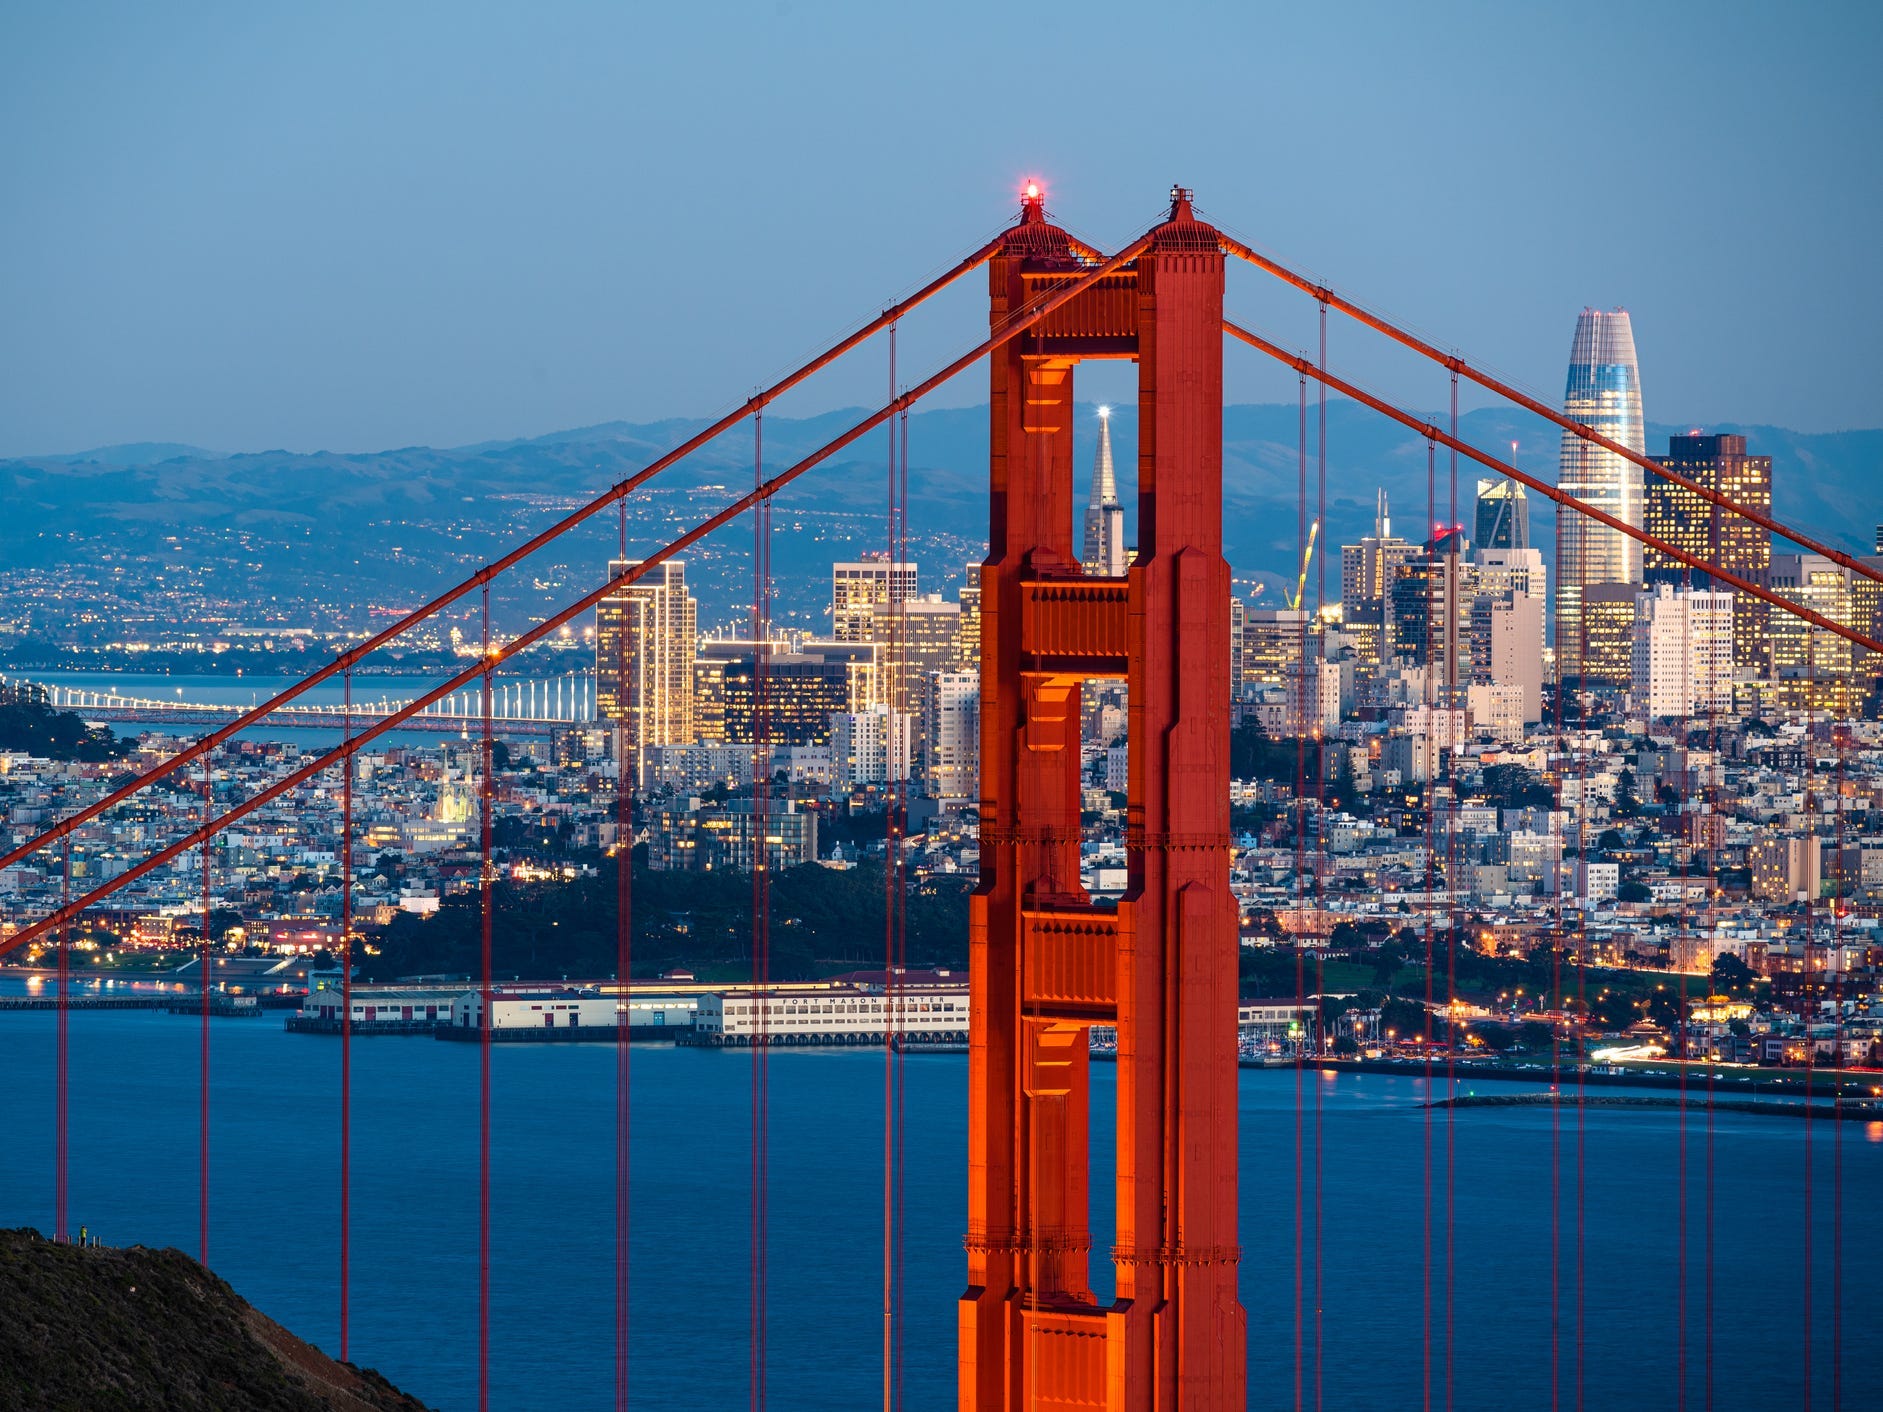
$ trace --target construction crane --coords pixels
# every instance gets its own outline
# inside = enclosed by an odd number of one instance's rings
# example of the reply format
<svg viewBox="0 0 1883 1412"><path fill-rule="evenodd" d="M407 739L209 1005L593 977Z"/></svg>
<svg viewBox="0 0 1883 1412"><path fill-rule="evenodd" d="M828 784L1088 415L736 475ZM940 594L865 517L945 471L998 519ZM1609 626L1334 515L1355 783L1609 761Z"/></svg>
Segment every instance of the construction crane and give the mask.
<svg viewBox="0 0 1883 1412"><path fill-rule="evenodd" d="M1300 610L1305 593L1305 588L1319 527L1318 519L1311 524L1295 593L1288 606L1293 610Z"/></svg>

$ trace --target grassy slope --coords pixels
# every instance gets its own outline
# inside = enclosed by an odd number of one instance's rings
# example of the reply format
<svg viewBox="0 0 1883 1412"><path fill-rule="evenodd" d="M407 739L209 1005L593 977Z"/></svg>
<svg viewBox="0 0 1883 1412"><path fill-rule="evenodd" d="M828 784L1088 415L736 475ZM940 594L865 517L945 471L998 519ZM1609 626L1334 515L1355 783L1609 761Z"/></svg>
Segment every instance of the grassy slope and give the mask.
<svg viewBox="0 0 1883 1412"><path fill-rule="evenodd" d="M422 1404L398 1392L376 1374L331 1359L247 1305L229 1286L178 1250L87 1248L52 1243L29 1230L0 1231L0 1409L231 1409L297 1412L342 1408L342 1412L425 1412Z"/></svg>

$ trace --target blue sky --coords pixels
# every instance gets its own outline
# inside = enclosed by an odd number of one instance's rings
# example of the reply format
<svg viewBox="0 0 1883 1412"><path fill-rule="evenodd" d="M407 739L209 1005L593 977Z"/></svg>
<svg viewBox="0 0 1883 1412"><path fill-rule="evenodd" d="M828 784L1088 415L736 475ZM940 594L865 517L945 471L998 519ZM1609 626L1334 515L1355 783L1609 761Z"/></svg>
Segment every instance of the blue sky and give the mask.
<svg viewBox="0 0 1883 1412"><path fill-rule="evenodd" d="M1021 176L1043 175L1056 217L1098 243L1119 244L1154 217L1173 179L1193 185L1206 215L1556 400L1578 309L1623 304L1634 313L1649 420L1775 422L1813 431L1883 423L1877 148L1883 133L1883 6L1190 3L1056 5L759 4L8 5L0 36L0 455L46 453L132 440L178 440L221 449L364 449L528 435L600 421L706 415L732 402L975 244L1010 216ZM1335 321L1334 364L1406 401L1437 406L1443 382ZM972 344L985 316L971 287L904 334L905 375ZM1231 309L1299 346L1312 338L1312 309L1240 271L1232 276ZM876 351L792 403L802 411L880 400L888 376ZM1291 382L1238 352L1228 372L1233 400L1291 398ZM1119 396L1127 370L1105 368L1086 387ZM948 396L979 401L984 382L968 376Z"/></svg>

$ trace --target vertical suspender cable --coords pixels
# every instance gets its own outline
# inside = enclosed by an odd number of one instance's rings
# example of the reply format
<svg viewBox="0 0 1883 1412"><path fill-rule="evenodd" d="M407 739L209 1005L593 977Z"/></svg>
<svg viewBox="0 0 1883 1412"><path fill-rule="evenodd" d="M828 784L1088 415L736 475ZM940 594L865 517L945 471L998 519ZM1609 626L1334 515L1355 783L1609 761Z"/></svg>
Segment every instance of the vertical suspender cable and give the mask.
<svg viewBox="0 0 1883 1412"><path fill-rule="evenodd" d="M200 1026L199 1194L199 1261L205 1266L209 1264L210 1060L210 985L211 981L210 840L206 836L202 846L202 901L203 913L201 943ZM213 782L209 755L205 754L203 761L204 822L206 826L214 815Z"/></svg>
<svg viewBox="0 0 1883 1412"><path fill-rule="evenodd" d="M1812 893L1807 889L1804 905L1803 962L1800 976L1804 1066L1803 1117L1802 1331L1801 1335L1802 1412L1810 1412L1812 1403L1813 1265L1813 1153L1812 1110L1815 1045L1811 1030L1811 955L1814 938ZM1813 708L1817 687L1816 658L1816 633L1806 628L1807 668L1803 739L1805 751L1805 826L1810 844L1815 848L1815 754Z"/></svg>
<svg viewBox="0 0 1883 1412"><path fill-rule="evenodd" d="M1575 1377L1574 1398L1575 1412L1583 1412L1585 1385L1585 1218L1586 1196L1586 1056L1579 1052L1577 1065L1575 1162L1576 1166L1574 1223ZM1577 817L1577 856L1579 863L1586 858L1587 759L1579 743L1577 755L1579 785ZM1585 917L1578 925L1577 972L1579 1012L1588 1015L1586 971L1589 941ZM1582 688L1588 655L1587 622L1584 614L1578 625L1578 693ZM1579 728L1586 722L1578 710Z"/></svg>
<svg viewBox="0 0 1883 1412"><path fill-rule="evenodd" d="M1550 1154L1550 1405L1553 1412L1560 1407L1560 1279L1561 1268L1560 1214L1561 1190L1561 1096L1564 1031L1568 1014L1562 988L1562 956L1566 938L1563 926L1560 869L1560 858L1557 865L1556 934L1552 951L1552 989L1550 1115L1551 1119ZM1558 729L1561 733L1560 688L1558 692Z"/></svg>
<svg viewBox="0 0 1883 1412"><path fill-rule="evenodd" d="M489 1412L489 1375L491 1243L491 1054L494 998L492 968L492 768L493 758L490 715L490 627L489 588L487 582L482 589L482 646L483 650L480 809L480 979L479 1246L478 1412Z"/></svg>
<svg viewBox="0 0 1883 1412"><path fill-rule="evenodd" d="M340 1066L339 1279L339 1341L341 1362L350 1361L350 1213L351 1165L351 991L353 912L353 841L352 818L354 759L350 754L342 760L342 810L341 833L342 881L341 935L339 953L341 973ZM350 742L352 721L351 666L347 668L343 678L344 706L343 737Z"/></svg>
<svg viewBox="0 0 1883 1412"><path fill-rule="evenodd" d="M1568 941L1565 923L1560 850L1556 861L1555 908L1557 931L1552 967L1557 1021L1552 1025L1551 1144L1551 1281L1550 1300L1551 1412L1559 1412L1561 1400L1561 1201L1562 1197L1561 1146L1562 1064L1565 1029L1574 1042L1579 1061L1588 1016L1575 1015L1573 1029L1567 1022L1570 1016L1563 988L1563 960ZM1561 673L1562 649L1558 643L1554 658L1556 724L1561 757L1559 771L1567 766L1567 743L1564 727L1564 685ZM1560 564L1561 514L1554 521ZM1560 787L1556 803L1562 803Z"/></svg>
<svg viewBox="0 0 1883 1412"><path fill-rule="evenodd" d="M896 1159L895 1339L896 1406L905 1406L906 1359L904 1345L907 1301L906 1259L907 1101L904 1059L899 1049L897 1058L895 1155ZM905 403L899 414L900 448L898 458L898 562L908 561L909 451L909 407ZM908 888L906 852L898 847L897 886L893 900L895 909L895 946L898 966L908 967L907 910ZM899 784L898 840L907 834L907 774L912 765L912 754ZM906 657L910 649L906 597L898 609L897 631ZM912 710L906 692L902 709L907 716ZM913 729L911 725L911 753L913 749Z"/></svg>
<svg viewBox="0 0 1883 1412"><path fill-rule="evenodd" d="M1426 832L1425 898L1422 907L1425 991L1423 1020L1424 1170L1422 1279L1423 1283L1423 1339L1422 1408L1427 1412L1432 1408L1432 1374L1433 1293L1432 1284L1434 1175L1433 1115L1434 1088L1432 1007L1434 998L1434 956L1432 924L1435 858L1434 805L1436 778L1431 740L1436 733L1431 716L1438 698L1435 690L1431 612L1432 578L1437 541L1435 446L1428 438L1427 447L1429 545L1423 589L1425 596L1424 683L1422 697L1426 704L1428 737L1421 764L1425 776L1423 792Z"/></svg>
<svg viewBox="0 0 1883 1412"><path fill-rule="evenodd" d="M1457 948L1461 921L1457 901L1461 865L1457 790L1454 782L1452 817L1448 820L1446 886L1448 894L1447 976L1446 1240L1445 1299L1445 1405L1449 1412L1454 1401L1454 1339L1456 1151L1456 1054L1458 1041ZM1463 603L1461 576L1464 540L1458 516L1457 440L1458 426L1458 382L1455 370L1450 378L1449 525L1453 552L1442 559L1446 645L1447 722L1461 721L1459 680L1458 659Z"/></svg>
<svg viewBox="0 0 1883 1412"><path fill-rule="evenodd" d="M1671 957L1677 973L1678 1074L1676 1187L1677 1193L1676 1332L1676 1410L1685 1412L1687 1393L1687 1246L1688 1242L1687 1167L1688 1070L1691 1062L1691 1033L1688 1013L1687 958ZM1687 767L1687 735L1684 714L1677 732L1683 776L1680 817L1685 821L1685 775ZM1687 873L1687 853L1682 854L1681 875L1684 881ZM1680 934L1677 928L1674 945L1678 946Z"/></svg>
<svg viewBox="0 0 1883 1412"><path fill-rule="evenodd" d="M1305 904L1305 760L1304 677L1306 662L1306 630L1304 624L1298 627L1292 686L1291 726L1297 741L1295 788L1295 857L1293 887L1296 914L1293 935L1296 959L1297 1000L1294 1029L1296 1178L1295 1182L1294 1401L1296 1412L1303 1412L1306 1289L1305 1282L1305 1100L1303 1086L1306 1047L1306 986L1301 912ZM1307 394L1305 374L1299 377L1298 463L1298 554L1304 572L1308 537L1307 516Z"/></svg>
<svg viewBox="0 0 1883 1412"><path fill-rule="evenodd" d="M56 1140L55 1163L55 1239L62 1243L69 1239L68 1175L69 1135L68 1086L69 1082L69 923L61 923L58 945L55 1111ZM71 874L71 836L68 832L63 841L62 907L69 906Z"/></svg>
<svg viewBox="0 0 1883 1412"><path fill-rule="evenodd" d="M1453 368L1450 377L1450 419L1449 430L1453 443L1449 448L1449 523L1456 529L1461 528L1458 507L1458 453L1456 445L1459 427L1458 396L1458 372Z"/></svg>
<svg viewBox="0 0 1883 1412"><path fill-rule="evenodd" d="M1703 1317L1703 1403L1705 1412L1713 1412L1714 1362L1714 1132L1717 1062L1708 1065L1706 1096L1706 1122L1704 1156ZM1719 801L1714 782L1724 783L1718 726L1713 714L1717 703L1717 687L1708 696L1708 747L1714 758L1708 763L1708 814L1703 837L1708 850L1708 867L1716 885L1721 859L1713 841L1716 836L1711 816Z"/></svg>
<svg viewBox="0 0 1883 1412"><path fill-rule="evenodd" d="M896 1050L893 1031L886 1029L884 1051L882 1213L883 1255L882 1276L881 1393L884 1412L891 1412L894 1406L895 1212L895 1068ZM886 780L884 898L885 911L884 942L885 998L893 1002L896 991L896 967L894 903L897 845L893 784ZM888 426L887 491L887 571L885 607L890 627L889 668L892 674L900 672L893 607L898 560L896 454L897 436L894 424ZM888 330L889 393L892 401L896 395L897 324L892 323ZM889 736L894 739L894 698L892 685Z"/></svg>
<svg viewBox="0 0 1883 1412"><path fill-rule="evenodd" d="M1331 533L1327 524L1327 465L1326 446L1327 424L1327 385L1324 378L1318 382L1317 469L1317 509L1316 522L1320 527L1320 534L1324 539ZM1330 538L1322 549L1317 568L1317 609L1325 604L1328 549L1332 542ZM1327 368L1327 306L1324 302L1319 305L1319 365L1323 374Z"/></svg>
<svg viewBox="0 0 1883 1412"><path fill-rule="evenodd" d="M769 640L769 498L754 505L754 570L752 622L754 643L753 703L752 972L760 1019L752 1050L750 1172L749 1404L752 1412L762 1412L766 1402L766 1327L768 1215L768 1033L765 1023L769 1006L769 863L767 838L770 774L768 699ZM754 413L754 486L763 485L762 411Z"/></svg>
<svg viewBox="0 0 1883 1412"><path fill-rule="evenodd" d="M1327 778L1327 745L1321 729L1322 714L1321 673L1325 668L1325 654L1321 642L1321 614L1326 602L1327 545L1318 559L1315 613L1317 651L1313 694L1316 749L1314 787L1317 823L1314 902L1317 929L1323 904L1322 871L1326 857L1325 782ZM1314 1406L1318 1412L1323 1403L1323 1156L1323 1077L1317 1066L1314 1084L1313 1226L1314 1314ZM1317 527L1321 537L1329 534L1326 518L1327 464L1327 386L1324 376L1317 382ZM1325 998L1325 947L1316 947L1316 1002L1313 1033L1318 1053L1325 1055L1327 1040L1324 1030ZM1327 305L1319 305L1319 368L1324 375L1327 368ZM1307 664L1304 656L1300 686L1305 700L1308 687Z"/></svg>
<svg viewBox="0 0 1883 1412"><path fill-rule="evenodd" d="M625 614L617 626L615 755L616 759L617 972L618 1001L616 1039L615 1249L614 1393L616 1412L625 1412L628 1399L630 1217L630 1059L632 1018L632 855L633 843L632 790L627 743L631 711L622 708L632 701L633 683L628 671ZM621 502L620 555L626 560L626 501Z"/></svg>
<svg viewBox="0 0 1883 1412"><path fill-rule="evenodd" d="M1833 1115L1832 1343L1832 1412L1841 1412L1842 1372L1842 1309L1843 1123L1837 1109L1845 1099L1847 1059L1844 1042L1844 992L1848 989L1844 963L1841 919L1847 907L1845 881L1844 777L1846 728L1833 722L1833 733L1836 751L1834 800L1837 867L1832 905L1832 948L1836 964L1837 988L1833 991L1835 1028L1833 1064L1836 1075ZM1847 685L1842 712L1847 719L1852 708Z"/></svg>

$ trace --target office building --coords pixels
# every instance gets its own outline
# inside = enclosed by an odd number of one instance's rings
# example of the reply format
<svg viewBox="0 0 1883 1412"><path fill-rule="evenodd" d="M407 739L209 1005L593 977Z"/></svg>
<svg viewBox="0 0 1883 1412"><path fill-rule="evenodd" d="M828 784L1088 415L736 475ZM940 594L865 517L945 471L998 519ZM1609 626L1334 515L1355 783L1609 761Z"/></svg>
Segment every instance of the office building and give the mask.
<svg viewBox="0 0 1883 1412"><path fill-rule="evenodd" d="M1527 550L1530 546L1527 491L1519 482L1506 479L1478 479L1474 544L1479 550Z"/></svg>
<svg viewBox="0 0 1883 1412"><path fill-rule="evenodd" d="M1522 593L1541 602L1547 601L1547 572L1539 549L1489 549L1479 546L1472 553L1477 589L1497 597L1512 592Z"/></svg>
<svg viewBox="0 0 1883 1412"><path fill-rule="evenodd" d="M1732 700L1733 594L1703 589L1676 589L1662 582L1637 596L1631 666L1632 692L1636 708L1654 719L1680 719L1730 710Z"/></svg>
<svg viewBox="0 0 1883 1412"><path fill-rule="evenodd" d="M1244 691L1246 666L1245 658L1248 615L1248 605L1241 599L1235 596L1232 588L1230 603L1230 684L1232 700L1240 698Z"/></svg>
<svg viewBox="0 0 1883 1412"><path fill-rule="evenodd" d="M1775 703L1782 709L1850 713L1862 688L1853 679L1853 649L1848 640L1775 607L1768 616L1769 676L1773 679ZM1855 626L1858 598L1852 590L1850 573L1824 556L1805 553L1773 554L1764 582L1776 594L1845 627Z"/></svg>
<svg viewBox="0 0 1883 1412"><path fill-rule="evenodd" d="M962 604L945 601L939 593L907 599L898 606L882 605L871 610L868 640L877 646L876 660L884 675L877 695L888 704L912 711L918 686L931 673L955 670L959 660Z"/></svg>
<svg viewBox="0 0 1883 1412"><path fill-rule="evenodd" d="M620 722L625 750L632 762L646 746L690 743L695 737L692 666L697 638L697 603L687 592L684 560L670 559L656 566L638 581L602 599L597 606L596 634L597 708L599 718ZM611 580L630 570L638 561L612 561L609 570Z"/></svg>
<svg viewBox="0 0 1883 1412"><path fill-rule="evenodd" d="M876 554L858 561L838 562L832 565L831 637L839 642L867 642L872 640L874 615L878 608L896 606L914 597L917 591L917 564L910 562L890 562L887 554Z"/></svg>
<svg viewBox="0 0 1883 1412"><path fill-rule="evenodd" d="M1083 524L1082 565L1088 575L1122 578L1126 569L1124 512L1117 493L1110 430L1110 407L1099 407L1100 435L1091 481L1090 493Z"/></svg>
<svg viewBox="0 0 1883 1412"><path fill-rule="evenodd" d="M978 762L980 681L977 673L968 672L937 673L924 683L922 747L924 789L929 798L962 805L979 798Z"/></svg>
<svg viewBox="0 0 1883 1412"><path fill-rule="evenodd" d="M1362 664L1376 667L1391 660L1395 651L1391 622L1391 590L1399 567L1419 555L1419 546L1392 535L1386 492L1377 491L1374 532L1353 545L1343 546L1341 553L1341 605L1343 630L1353 641L1356 658Z"/></svg>
<svg viewBox="0 0 1883 1412"><path fill-rule="evenodd" d="M952 670L979 673L981 646L981 590L980 585L981 565L971 562L967 565L963 585L958 592L959 614L957 625L956 655Z"/></svg>
<svg viewBox="0 0 1883 1412"><path fill-rule="evenodd" d="M844 662L801 653L786 653L770 659L761 668L752 658L727 663L725 670L726 730L729 741L751 744L759 740L762 726L764 743L778 746L828 743L831 714L852 709L851 673Z"/></svg>
<svg viewBox="0 0 1883 1412"><path fill-rule="evenodd" d="M1469 642L1469 616L1475 591L1475 568L1464 559L1465 540L1460 532L1453 530L1432 539L1417 556L1397 565L1391 587L1390 621L1394 659L1435 669L1434 685L1450 693L1470 681Z"/></svg>
<svg viewBox="0 0 1883 1412"><path fill-rule="evenodd" d="M1587 586L1582 593L1582 607L1577 619L1579 639L1570 646L1581 669L1572 675L1584 690L1617 695L1632 688L1634 629L1639 589L1630 583L1606 582ZM1562 670L1562 644L1558 642L1558 681L1570 679ZM1558 616L1559 632L1563 620Z"/></svg>
<svg viewBox="0 0 1883 1412"><path fill-rule="evenodd" d="M1644 490L1644 527L1650 535L1731 574L1758 584L1772 563L1771 532L1740 515L1727 512L1693 491L1649 474ZM1748 455L1744 436L1704 434L1670 437L1669 454L1656 460L1685 479L1741 505L1769 515L1772 507L1772 458ZM1767 667L1768 604L1748 595L1734 594L1734 664L1761 672ZM1644 550L1645 582L1727 590L1710 574L1681 563L1664 551L1648 545Z"/></svg>
<svg viewBox="0 0 1883 1412"><path fill-rule="evenodd" d="M1305 658L1310 616L1306 610L1250 608L1247 613L1244 646L1245 683L1253 686L1284 685L1290 678L1291 667Z"/></svg>
<svg viewBox="0 0 1883 1412"><path fill-rule="evenodd" d="M735 663L753 663L758 650L751 639L709 638L698 642L692 668L694 703L695 739L709 743L733 742L750 745L750 716L745 716L742 729L748 733L735 736L729 733L726 714L726 673L729 665ZM791 646L788 640L775 638L766 643L767 661L776 661L791 655Z"/></svg>
<svg viewBox="0 0 1883 1412"><path fill-rule="evenodd" d="M1564 414L1639 455L1645 450L1641 389L1630 319L1624 310L1605 312L1585 308L1576 325L1565 393ZM1632 611L1632 589L1642 584L1643 564L1639 542L1620 531L1564 508L1557 515L1557 591L1555 625L1557 672L1560 680L1575 680L1584 675L1583 602L1588 591L1597 585L1623 584ZM1561 442L1558 483L1562 491L1634 528L1642 526L1642 472L1636 464L1565 430Z"/></svg>
<svg viewBox="0 0 1883 1412"><path fill-rule="evenodd" d="M758 648L751 640L710 639L700 642L693 668L701 740L750 746L756 743L761 723L767 744L778 746L827 744L831 712L867 709L878 700L875 644L801 641L795 651L788 640L774 639L766 642L762 670Z"/></svg>

